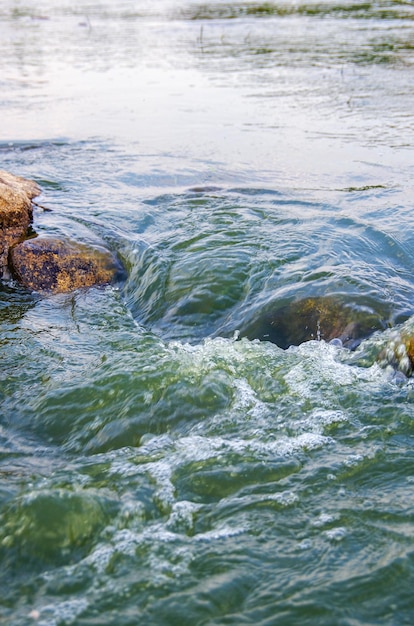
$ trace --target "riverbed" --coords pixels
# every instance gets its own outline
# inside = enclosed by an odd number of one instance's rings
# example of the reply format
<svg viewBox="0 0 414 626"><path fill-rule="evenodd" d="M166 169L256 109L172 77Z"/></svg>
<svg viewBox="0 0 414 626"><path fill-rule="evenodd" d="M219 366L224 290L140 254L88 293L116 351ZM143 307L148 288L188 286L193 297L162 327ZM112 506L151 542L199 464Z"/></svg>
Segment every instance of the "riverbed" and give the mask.
<svg viewBox="0 0 414 626"><path fill-rule="evenodd" d="M126 270L116 284L52 296L31 293L9 279L0 284L0 555L0 624L15 626L181 626L412 625L414 618L414 453L414 391L412 380L394 376L379 366L376 356L395 328L414 332L414 6L412 2L362 1L201 2L197 0L96 0L4 0L0 8L0 168L36 181L43 190L34 213L33 230L108 247ZM285 349L248 333L265 316L301 298L337 296L361 309L380 311L386 326L351 352L335 342L311 341Z"/></svg>

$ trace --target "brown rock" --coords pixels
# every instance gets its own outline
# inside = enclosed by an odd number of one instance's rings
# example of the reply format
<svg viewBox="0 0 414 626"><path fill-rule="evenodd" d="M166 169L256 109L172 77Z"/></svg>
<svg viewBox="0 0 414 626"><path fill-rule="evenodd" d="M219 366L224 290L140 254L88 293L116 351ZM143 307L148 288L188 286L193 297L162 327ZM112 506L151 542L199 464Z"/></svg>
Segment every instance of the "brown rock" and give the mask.
<svg viewBox="0 0 414 626"><path fill-rule="evenodd" d="M32 215L31 199L40 194L40 189L34 182L11 174L0 169L0 277L2 276L6 267L9 248L14 244L20 241L25 237Z"/></svg>
<svg viewBox="0 0 414 626"><path fill-rule="evenodd" d="M10 251L10 265L13 273L22 285L32 290L47 293L60 293L69 292L79 288L110 283L119 269L116 259L106 250L99 248L92 248L78 243L65 241L50 237L36 237L15 245Z"/></svg>
<svg viewBox="0 0 414 626"><path fill-rule="evenodd" d="M41 191L38 185L33 181L12 174L3 170L0 170L0 183L8 186L18 192L22 193L31 199L39 195Z"/></svg>
<svg viewBox="0 0 414 626"><path fill-rule="evenodd" d="M414 365L414 338L412 335L408 335L404 338L405 348L406 346L407 355L410 361L411 366L413 369Z"/></svg>
<svg viewBox="0 0 414 626"><path fill-rule="evenodd" d="M287 348L291 345L297 345L310 340L324 340L328 342L334 339L338 339L347 347L354 350L361 340L369 336L375 331L386 327L386 315L384 310L384 316L377 312L366 307L358 307L346 302L336 296L319 296L306 298L294 301L274 311L270 311L263 315L259 316L243 334L252 339L257 338L275 343L280 347Z"/></svg>

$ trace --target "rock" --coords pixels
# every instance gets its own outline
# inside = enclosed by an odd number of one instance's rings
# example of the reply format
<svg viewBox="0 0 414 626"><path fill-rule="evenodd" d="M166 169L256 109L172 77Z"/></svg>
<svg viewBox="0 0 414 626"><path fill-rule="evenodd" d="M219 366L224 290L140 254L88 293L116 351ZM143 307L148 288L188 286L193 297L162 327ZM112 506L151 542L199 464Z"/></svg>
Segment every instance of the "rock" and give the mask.
<svg viewBox="0 0 414 626"><path fill-rule="evenodd" d="M40 194L40 189L36 183L0 170L0 279L6 274L7 264L13 274L22 285L34 291L58 293L71 291L78 288L110 283L120 269L116 260L108 251L50 237L41 237L23 240L27 237L29 225L32 219L32 198Z"/></svg>
<svg viewBox="0 0 414 626"><path fill-rule="evenodd" d="M82 244L62 240L52 237L36 237L17 244L10 250L10 265L12 272L22 285L34 291L45 293L60 293L69 292L82 287L107 284L111 282L119 271L120 267L113 255L105 249L99 248L92 248Z"/></svg>
<svg viewBox="0 0 414 626"><path fill-rule="evenodd" d="M22 193L31 199L39 195L41 191L38 185L34 181L23 178L12 174L4 170L0 170L0 183L9 187L13 189L17 192Z"/></svg>
<svg viewBox="0 0 414 626"><path fill-rule="evenodd" d="M285 349L292 345L297 345L310 340L324 340L328 342L335 339L340 341L346 348L355 349L363 339L368 338L374 331L386 328L385 317L368 307L359 307L345 302L338 296L322 296L307 298L291 302L275 311L271 311L263 315L241 334L251 339L257 338L270 341Z"/></svg>
<svg viewBox="0 0 414 626"><path fill-rule="evenodd" d="M414 335L403 329L399 330L395 329L390 333L385 346L381 351L377 359L381 367L386 369L391 368L396 371L402 372L407 377L412 376L414 371Z"/></svg>
<svg viewBox="0 0 414 626"><path fill-rule="evenodd" d="M14 244L22 240L26 235L29 224L32 218L32 212L31 199L40 194L40 189L34 182L11 174L0 169L0 277L2 277L6 268L9 248Z"/></svg>

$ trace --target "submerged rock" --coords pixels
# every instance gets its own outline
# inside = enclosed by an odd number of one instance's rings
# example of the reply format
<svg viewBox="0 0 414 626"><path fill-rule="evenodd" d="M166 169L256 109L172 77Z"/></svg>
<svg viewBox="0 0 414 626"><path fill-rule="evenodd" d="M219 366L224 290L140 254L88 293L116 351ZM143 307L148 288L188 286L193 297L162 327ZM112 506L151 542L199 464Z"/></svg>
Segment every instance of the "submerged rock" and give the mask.
<svg viewBox="0 0 414 626"><path fill-rule="evenodd" d="M14 275L22 285L32 290L44 293L60 293L69 292L82 287L107 284L111 282L120 269L119 265L111 253L101 248L92 248L82 244L62 240L52 237L36 237L15 245L10 252L10 266Z"/></svg>
<svg viewBox="0 0 414 626"><path fill-rule="evenodd" d="M310 340L323 340L327 342L337 340L350 349L355 349L363 339L367 338L374 332L385 328L387 324L383 316L368 307L359 307L345 302L337 296L321 296L319 297L310 297L292 302L274 311L269 312L254 322L243 334L251 339L255 338L270 341L285 349L292 345L297 345Z"/></svg>
<svg viewBox="0 0 414 626"><path fill-rule="evenodd" d="M9 249L12 245L20 241L26 236L29 225L32 218L32 210L31 199L40 194L40 188L32 181L11 174L0 169L0 279L6 270Z"/></svg>

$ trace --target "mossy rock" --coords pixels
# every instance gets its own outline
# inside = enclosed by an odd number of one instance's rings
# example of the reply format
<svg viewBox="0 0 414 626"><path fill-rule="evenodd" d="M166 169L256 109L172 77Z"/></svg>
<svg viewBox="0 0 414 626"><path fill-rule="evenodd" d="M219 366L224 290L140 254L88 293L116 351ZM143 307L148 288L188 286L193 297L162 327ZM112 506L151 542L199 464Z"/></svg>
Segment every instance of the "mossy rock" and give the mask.
<svg viewBox="0 0 414 626"><path fill-rule="evenodd" d="M11 174L0 169L0 277L2 276L6 267L9 248L14 244L20 241L26 236L29 225L32 218L32 210L31 199L40 194L40 188L32 181Z"/></svg>
<svg viewBox="0 0 414 626"><path fill-rule="evenodd" d="M43 293L67 293L79 288L107 284L111 282L120 270L120 266L112 254L103 248L93 248L76 242L66 241L51 237L37 237L18 244L11 249L9 263L13 274L22 285L29 289Z"/></svg>
<svg viewBox="0 0 414 626"><path fill-rule="evenodd" d="M312 340L324 340L328 342L334 339L340 340L344 346L353 349L364 339L368 337L377 330L386 329L386 312L378 312L367 306L360 307L348 302L337 296L320 296L306 298L294 301L275 310L270 310L258 316L241 334L251 339L258 339L270 341L285 349L292 345L299 345L304 342Z"/></svg>

